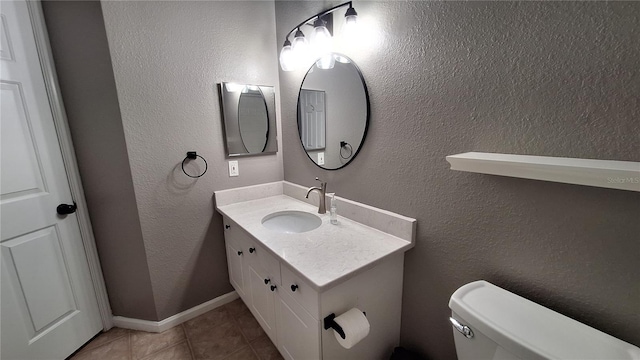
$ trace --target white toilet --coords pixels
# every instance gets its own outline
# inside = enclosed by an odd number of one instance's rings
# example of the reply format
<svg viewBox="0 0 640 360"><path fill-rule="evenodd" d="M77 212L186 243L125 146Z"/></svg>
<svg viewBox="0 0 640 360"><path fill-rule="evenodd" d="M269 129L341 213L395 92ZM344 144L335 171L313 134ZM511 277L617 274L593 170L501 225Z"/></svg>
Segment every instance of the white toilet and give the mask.
<svg viewBox="0 0 640 360"><path fill-rule="evenodd" d="M456 290L450 299L449 306L452 310L451 322L454 327L454 340L459 360L502 359L521 359L525 360L540 359L578 359L582 360L593 359L603 360L624 359L640 359L640 348L620 340L505 290L485 281L477 281L465 285Z"/></svg>

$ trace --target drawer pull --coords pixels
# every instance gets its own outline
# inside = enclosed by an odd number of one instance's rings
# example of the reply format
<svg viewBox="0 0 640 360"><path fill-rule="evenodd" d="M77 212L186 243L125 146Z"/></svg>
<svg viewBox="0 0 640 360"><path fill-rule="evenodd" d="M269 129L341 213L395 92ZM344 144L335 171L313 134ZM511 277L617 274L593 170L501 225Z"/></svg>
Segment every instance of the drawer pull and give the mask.
<svg viewBox="0 0 640 360"><path fill-rule="evenodd" d="M253 253L257 250L255 248L251 247L250 249L249 247L249 252L252 253Z"/></svg>
<svg viewBox="0 0 640 360"><path fill-rule="evenodd" d="M270 283L271 280L268 278L264 279L265 286L266 285L269 283Z"/></svg>
<svg viewBox="0 0 640 360"><path fill-rule="evenodd" d="M240 256L244 253L242 251L237 251L238 256Z"/></svg>
<svg viewBox="0 0 640 360"><path fill-rule="evenodd" d="M226 224L225 225L225 229L229 229L230 227L230 225Z"/></svg>
<svg viewBox="0 0 640 360"><path fill-rule="evenodd" d="M295 290L298 289L298 285L293 284L292 286L291 284L291 291L293 292L297 291Z"/></svg>
<svg viewBox="0 0 640 360"><path fill-rule="evenodd" d="M275 285L271 285L270 287L271 291L275 291L277 287Z"/></svg>

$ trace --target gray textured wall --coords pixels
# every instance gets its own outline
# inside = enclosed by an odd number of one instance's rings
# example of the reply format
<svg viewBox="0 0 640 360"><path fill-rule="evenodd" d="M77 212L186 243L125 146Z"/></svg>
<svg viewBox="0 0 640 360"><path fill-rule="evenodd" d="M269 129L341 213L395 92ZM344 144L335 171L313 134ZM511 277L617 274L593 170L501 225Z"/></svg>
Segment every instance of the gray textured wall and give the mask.
<svg viewBox="0 0 640 360"><path fill-rule="evenodd" d="M61 91L67 114L105 280L113 313L117 315L149 320L157 319L150 278L134 192L112 67L101 9L100 1L45 1L42 3Z"/></svg>
<svg viewBox="0 0 640 360"><path fill-rule="evenodd" d="M348 167L334 172L319 170L302 151L296 128L296 98L305 70L280 74L285 180L311 186L315 175L329 181L329 190L338 195L419 219L416 247L406 255L401 344L434 359L454 359L455 355L447 301L457 287L482 278L635 345L640 345L640 273L637 268L640 251L640 193L450 171L445 155L475 151L640 161L640 47L640 2L360 2L354 4L370 37L355 45L337 49L354 59L362 70L370 92L372 113L368 136L358 157ZM339 2L280 2L276 2L278 48L283 44L284 34L304 18Z"/></svg>
<svg viewBox="0 0 640 360"><path fill-rule="evenodd" d="M214 212L213 191L221 189L281 180L283 176L282 153L238 159L240 176L230 178L224 149L221 114L216 84L222 81L278 86L274 4L269 1L243 2L202 2L129 1L123 2L102 2L102 6L120 106L131 170L158 317L162 319L233 290L228 281L221 216ZM188 150L195 150L207 159L210 169L205 176L196 180L188 178L180 171L180 163Z"/></svg>
<svg viewBox="0 0 640 360"><path fill-rule="evenodd" d="M221 189L279 180L283 178L282 153L239 159L240 177L229 178L222 134L222 122L216 83L227 81L272 85L278 89L277 52L275 48L275 18L273 1L250 2L103 2L67 2L43 3L62 91L68 114L104 274L114 315L150 320L160 320L233 290L228 281L221 217L214 212L213 191ZM209 163L208 174L197 180L187 178L180 170L180 163L188 150L197 150ZM202 165L188 165L187 169L194 172L202 169Z"/></svg>

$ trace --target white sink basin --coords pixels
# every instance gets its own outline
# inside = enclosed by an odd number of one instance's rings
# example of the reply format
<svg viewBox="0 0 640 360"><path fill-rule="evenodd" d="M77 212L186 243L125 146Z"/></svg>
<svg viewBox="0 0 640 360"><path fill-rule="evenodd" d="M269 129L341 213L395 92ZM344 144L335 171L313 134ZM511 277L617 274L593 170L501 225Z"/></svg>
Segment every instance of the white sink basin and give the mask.
<svg viewBox="0 0 640 360"><path fill-rule="evenodd" d="M271 230L272 230L284 233L303 233L317 228L322 224L322 220L317 216L308 212L296 211L282 211L267 215L262 220L263 226Z"/></svg>

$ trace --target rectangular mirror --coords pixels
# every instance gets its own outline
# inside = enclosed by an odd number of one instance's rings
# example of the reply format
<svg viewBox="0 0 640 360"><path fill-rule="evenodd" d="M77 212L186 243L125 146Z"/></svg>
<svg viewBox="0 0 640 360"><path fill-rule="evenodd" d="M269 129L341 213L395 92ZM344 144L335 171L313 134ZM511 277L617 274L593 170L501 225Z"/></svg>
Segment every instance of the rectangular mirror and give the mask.
<svg viewBox="0 0 640 360"><path fill-rule="evenodd" d="M275 106L275 89L271 86L254 85L223 82L218 84L221 104L225 141L228 157L268 154L277 153L277 140Z"/></svg>

